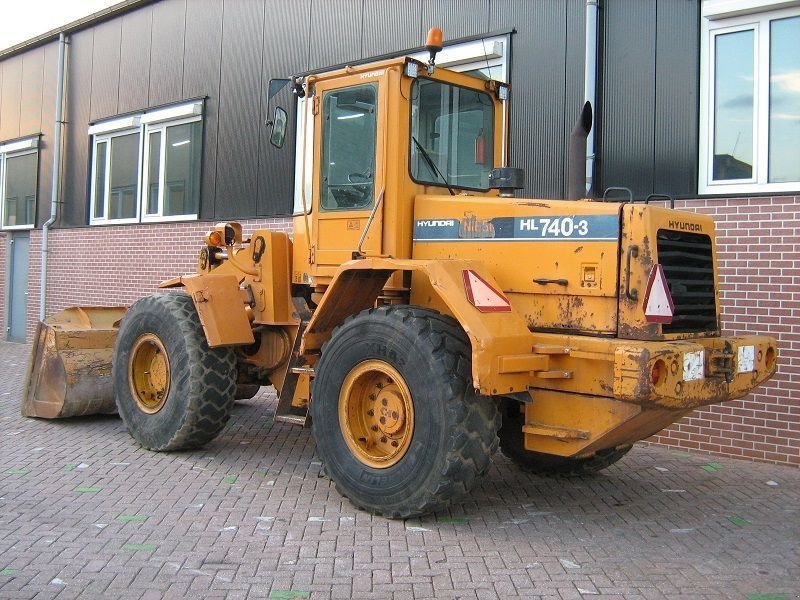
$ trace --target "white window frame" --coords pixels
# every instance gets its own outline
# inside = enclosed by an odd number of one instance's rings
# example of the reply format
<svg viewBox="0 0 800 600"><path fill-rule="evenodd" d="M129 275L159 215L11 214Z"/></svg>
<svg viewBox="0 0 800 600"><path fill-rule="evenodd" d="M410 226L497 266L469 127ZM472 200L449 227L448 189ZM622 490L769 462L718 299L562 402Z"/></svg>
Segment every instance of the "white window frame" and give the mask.
<svg viewBox="0 0 800 600"><path fill-rule="evenodd" d="M111 225L135 223L166 222L197 220L199 211L193 214L169 216L163 216L163 201L165 172L166 130L170 126L203 121L203 104L201 100L152 110L145 112L95 123L89 127L88 132L91 137L91 178L89 204L89 225ZM111 161L111 142L114 137L139 133L137 176L136 217L116 219L109 218ZM149 134L155 131L162 131L162 143L159 167L159 213L151 215L146 214L148 194L146 189L149 165ZM103 217L95 218L97 151L98 144L107 142L103 197L104 207Z"/></svg>
<svg viewBox="0 0 800 600"><path fill-rule="evenodd" d="M436 56L436 65L458 72L465 72L485 68L489 69L493 80L508 83L510 35L503 35L483 38L444 47ZM430 54L426 51L409 55L426 64Z"/></svg>
<svg viewBox="0 0 800 600"><path fill-rule="evenodd" d="M136 211L135 216L128 218L109 218L110 199L111 159L111 145L114 138L139 133L139 148L138 153L141 157L142 145L141 129L137 127L94 134L92 142L92 155L89 217L90 215L90 225L116 224L135 223L139 222L141 199L141 160L138 161L137 170L137 189L135 201ZM94 217L97 179L96 175L97 165L97 146L103 142L107 143L105 161L105 179L103 183L103 200L104 208L102 217Z"/></svg>
<svg viewBox="0 0 800 600"><path fill-rule="evenodd" d="M144 223L149 222L165 222L195 220L199 217L197 212L191 214L175 215L164 215L164 197L166 186L166 165L167 139L166 134L169 127L192 123L201 122L202 118L198 116L154 123L145 123L144 128L144 145L141 163L143 168L142 179L141 221ZM154 214L147 214L147 206L149 198L149 191L148 187L149 171L150 133L161 132L161 144L159 160L158 197L158 212Z"/></svg>
<svg viewBox="0 0 800 600"><path fill-rule="evenodd" d="M800 181L770 183L768 179L769 153L769 99L770 21L783 18L800 16L800 1L772 0L705 0L702 7L701 30L700 111L698 193L703 194L723 194L792 192L800 190ZM715 37L719 35L749 30L754 31L754 81L753 178L745 180L713 180L714 138Z"/></svg>
<svg viewBox="0 0 800 600"><path fill-rule="evenodd" d="M36 224L36 212L38 201L39 186L38 175L38 159L37 162L37 179L34 202L34 222L30 224L14 225L4 225L5 221L6 197L5 199L6 185L7 159L13 158L30 154L38 154L38 147L39 137L36 136L10 142L0 144L0 229L5 230L29 230L35 228Z"/></svg>

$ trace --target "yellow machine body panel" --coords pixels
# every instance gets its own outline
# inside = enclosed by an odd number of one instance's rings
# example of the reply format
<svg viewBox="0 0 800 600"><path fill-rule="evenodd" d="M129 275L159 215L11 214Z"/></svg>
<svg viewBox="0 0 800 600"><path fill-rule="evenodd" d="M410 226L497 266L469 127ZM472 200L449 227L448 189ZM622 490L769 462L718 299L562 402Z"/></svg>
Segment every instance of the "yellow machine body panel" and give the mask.
<svg viewBox="0 0 800 600"><path fill-rule="evenodd" d="M413 258L418 259L476 259L485 264L528 327L540 329L560 329L608 334L617 332L617 312L618 249L620 230L619 204L457 196L418 196L415 202L413 244Z"/></svg>

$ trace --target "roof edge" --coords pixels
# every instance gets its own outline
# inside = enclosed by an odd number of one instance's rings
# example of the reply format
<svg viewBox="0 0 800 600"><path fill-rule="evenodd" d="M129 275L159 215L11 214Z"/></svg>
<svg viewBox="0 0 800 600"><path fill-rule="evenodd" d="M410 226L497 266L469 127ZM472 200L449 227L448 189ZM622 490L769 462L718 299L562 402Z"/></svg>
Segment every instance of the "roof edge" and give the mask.
<svg viewBox="0 0 800 600"><path fill-rule="evenodd" d="M85 29L112 18L133 10L139 7L156 2L158 0L123 0L123 1L59 27L0 51L0 60L2 60L53 41L58 39L61 34L70 34Z"/></svg>

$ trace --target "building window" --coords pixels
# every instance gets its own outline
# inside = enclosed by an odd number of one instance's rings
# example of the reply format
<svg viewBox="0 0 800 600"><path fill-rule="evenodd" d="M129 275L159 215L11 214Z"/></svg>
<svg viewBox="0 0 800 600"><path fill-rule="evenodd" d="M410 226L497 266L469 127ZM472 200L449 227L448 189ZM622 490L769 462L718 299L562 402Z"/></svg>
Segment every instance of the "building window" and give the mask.
<svg viewBox="0 0 800 600"><path fill-rule="evenodd" d="M800 190L800 154L796 150L800 132L800 7L765 11L773 3L769 0L758 3L747 0L722 3L717 0L704 2L701 79L700 193L780 192Z"/></svg>
<svg viewBox="0 0 800 600"><path fill-rule="evenodd" d="M91 223L101 223L110 221L121 222L130 222L138 220L139 176L140 129L122 129L124 130L94 135L93 170L91 198Z"/></svg>
<svg viewBox="0 0 800 600"><path fill-rule="evenodd" d="M36 211L38 160L38 137L0 144L0 197L3 201L0 205L0 220L3 229L22 229L31 228L35 225Z"/></svg>
<svg viewBox="0 0 800 600"><path fill-rule="evenodd" d="M92 186L91 192L90 224L196 219L199 206L202 147L202 103L194 102L95 124L89 130L93 140Z"/></svg>

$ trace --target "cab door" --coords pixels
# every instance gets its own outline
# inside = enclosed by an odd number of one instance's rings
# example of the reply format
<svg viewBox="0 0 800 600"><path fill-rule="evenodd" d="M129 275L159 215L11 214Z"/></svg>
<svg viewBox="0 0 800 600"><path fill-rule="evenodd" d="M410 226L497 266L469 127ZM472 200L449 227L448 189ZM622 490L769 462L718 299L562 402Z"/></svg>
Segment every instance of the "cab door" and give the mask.
<svg viewBox="0 0 800 600"><path fill-rule="evenodd" d="M332 276L338 266L351 259L358 246L368 220L383 189L384 181L383 159L385 148L385 116L380 108L386 104L381 101L383 84L381 77L364 78L363 74L327 82L319 82L315 88L320 101L317 113L315 160L316 164L313 206L312 249L312 273L316 279ZM361 248L363 252L372 255L380 254L383 223L382 206L379 206Z"/></svg>

